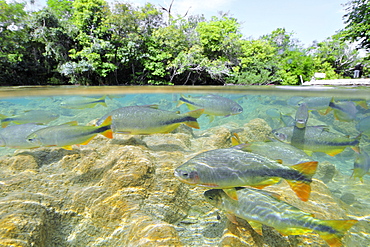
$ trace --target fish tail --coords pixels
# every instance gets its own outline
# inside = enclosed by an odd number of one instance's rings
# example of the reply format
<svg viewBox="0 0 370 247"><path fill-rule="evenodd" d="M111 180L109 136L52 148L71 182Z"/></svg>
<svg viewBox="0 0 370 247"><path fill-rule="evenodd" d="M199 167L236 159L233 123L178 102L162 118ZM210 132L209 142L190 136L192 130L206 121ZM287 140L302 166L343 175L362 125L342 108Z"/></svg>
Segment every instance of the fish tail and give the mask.
<svg viewBox="0 0 370 247"><path fill-rule="evenodd" d="M311 187L310 185L311 181L303 181L291 180L287 180L287 181L291 188L302 201L308 201L309 197L310 197ZM302 174L308 179L311 179L312 177L315 173L317 168L318 162L316 161L312 161L308 162L302 163L292 166L292 168L298 171Z"/></svg>
<svg viewBox="0 0 370 247"><path fill-rule="evenodd" d="M176 107L179 107L186 102L186 100L182 94L181 95L179 99L178 103Z"/></svg>
<svg viewBox="0 0 370 247"><path fill-rule="evenodd" d="M196 119L198 118L203 114L204 110L205 109L196 109L198 110L194 110L186 113L187 115Z"/></svg>
<svg viewBox="0 0 370 247"><path fill-rule="evenodd" d="M97 100L98 104L103 105L101 106L107 107L107 105L105 101L106 97L106 95L102 96L99 100L98 98L98 102Z"/></svg>
<svg viewBox="0 0 370 247"><path fill-rule="evenodd" d="M368 105L366 101L367 100L362 100L364 101L360 101L356 104L358 105L365 109L368 109Z"/></svg>
<svg viewBox="0 0 370 247"><path fill-rule="evenodd" d="M198 110L194 110L186 113L184 113L188 116L194 119L193 121L187 121L183 123L190 127L198 129L200 129L200 127L196 119L200 117L204 111L204 109L196 109Z"/></svg>
<svg viewBox="0 0 370 247"><path fill-rule="evenodd" d="M112 121L112 116L108 116L100 126L99 130L102 130L102 132L100 132L102 135L110 139L114 138L113 137L113 133L112 130L110 126Z"/></svg>
<svg viewBox="0 0 370 247"><path fill-rule="evenodd" d="M309 200L311 189L310 183L306 182L297 181L291 180L287 180L287 181L291 188L296 194L298 198L305 202Z"/></svg>
<svg viewBox="0 0 370 247"><path fill-rule="evenodd" d="M241 144L241 140L238 134L236 133L232 133L232 134L231 140L232 146L236 146Z"/></svg>
<svg viewBox="0 0 370 247"><path fill-rule="evenodd" d="M350 220L323 220L323 224L330 227L337 232L335 233L317 231L321 237L322 238L328 243L330 247L338 247L342 246L342 244L341 240L345 233L347 231L356 223L359 221L352 219Z"/></svg>
<svg viewBox="0 0 370 247"><path fill-rule="evenodd" d="M317 161L310 161L308 162L300 163L296 165L290 167L298 171L306 176L306 177L311 178L315 174L317 169L318 163Z"/></svg>
<svg viewBox="0 0 370 247"><path fill-rule="evenodd" d="M355 145L351 147L358 155L360 152L360 146L359 148L360 140L362 135L362 131L359 135L354 138L355 140Z"/></svg>
<svg viewBox="0 0 370 247"><path fill-rule="evenodd" d="M1 124L2 128L8 127L7 126L10 122L11 121L7 121L7 116L2 114L0 114L0 116Z"/></svg>
<svg viewBox="0 0 370 247"><path fill-rule="evenodd" d="M4 128L8 126L10 122L8 121L1 121L1 127Z"/></svg>

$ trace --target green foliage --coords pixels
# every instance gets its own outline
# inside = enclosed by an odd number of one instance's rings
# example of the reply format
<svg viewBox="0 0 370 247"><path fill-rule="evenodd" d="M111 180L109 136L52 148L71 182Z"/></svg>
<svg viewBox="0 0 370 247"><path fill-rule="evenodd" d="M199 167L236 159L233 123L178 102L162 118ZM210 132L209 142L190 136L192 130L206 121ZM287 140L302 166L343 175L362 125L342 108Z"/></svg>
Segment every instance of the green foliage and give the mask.
<svg viewBox="0 0 370 247"><path fill-rule="evenodd" d="M353 68L359 61L359 54L358 50L354 48L354 46L348 43L344 38L345 33L339 32L341 33L336 34L322 42L318 43L310 48L310 52L318 59L320 59L323 63L327 63L334 69L335 73L343 77L348 77L352 76L352 72Z"/></svg>
<svg viewBox="0 0 370 247"><path fill-rule="evenodd" d="M358 53L344 38L353 37L349 27L354 26L355 3L363 3L359 0L351 1L353 10L348 17L347 29L308 49L303 49L293 35L280 27L271 33L254 40L245 40L240 33L240 25L237 19L223 15L206 20L203 15L184 17L164 14L163 10L149 3L141 7L128 3L116 3L110 7L105 0L47 0L48 6L37 12L26 12L23 4L0 1L0 43L0 81L10 84L64 84L68 83L89 85L136 84L168 85L191 84L221 85L226 83L241 84L274 84L295 85L300 84L302 80L310 80L314 72L326 73L328 79L350 77L353 65L359 62L368 65L368 59L359 58ZM360 17L367 5L363 5L355 14ZM366 26L367 15L363 22L355 25ZM367 34L365 28L361 35Z"/></svg>
<svg viewBox="0 0 370 247"><path fill-rule="evenodd" d="M370 2L367 0L351 0L346 4L347 8L346 9L347 13L344 16L346 25L345 30L345 34L346 38L352 41L356 41L360 43L360 48L366 49L370 49Z"/></svg>
<svg viewBox="0 0 370 247"><path fill-rule="evenodd" d="M72 1L66 0L47 0L47 6L52 10L53 14L59 18L67 18L71 17L72 13Z"/></svg>
<svg viewBox="0 0 370 247"><path fill-rule="evenodd" d="M239 32L239 23L233 18L224 17L222 18L213 17L212 21L206 22L202 22L198 23L196 30L199 34L200 44L202 45L205 55L210 59L215 59L228 60L234 55L240 40L241 36Z"/></svg>

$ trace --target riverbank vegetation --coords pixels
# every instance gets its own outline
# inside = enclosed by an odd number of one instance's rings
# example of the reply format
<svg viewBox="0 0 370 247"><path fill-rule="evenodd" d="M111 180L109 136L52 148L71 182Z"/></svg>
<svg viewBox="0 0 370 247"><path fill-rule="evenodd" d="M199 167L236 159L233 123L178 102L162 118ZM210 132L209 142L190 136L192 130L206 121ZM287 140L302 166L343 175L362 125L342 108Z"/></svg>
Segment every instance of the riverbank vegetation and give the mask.
<svg viewBox="0 0 370 247"><path fill-rule="evenodd" d="M367 0L352 0L347 5L347 12L344 17L347 27L321 42L315 42L307 48L302 46L292 32L279 28L257 39L242 36L238 20L227 14L221 13L216 17L208 19L200 15L195 16L189 15L182 16L174 15L171 10L148 3L139 7L129 3L121 2L110 5L104 0L48 0L46 8L36 11L25 11L25 3L8 3L4 0L0 0L0 85L39 85L54 84L109 85L184 85L263 84L297 85L304 81L310 81L315 72L326 73L326 79L349 78L353 75L353 67L360 62L364 65L364 75L368 74L369 57L360 57L358 48L370 49L369 40L370 7Z"/></svg>

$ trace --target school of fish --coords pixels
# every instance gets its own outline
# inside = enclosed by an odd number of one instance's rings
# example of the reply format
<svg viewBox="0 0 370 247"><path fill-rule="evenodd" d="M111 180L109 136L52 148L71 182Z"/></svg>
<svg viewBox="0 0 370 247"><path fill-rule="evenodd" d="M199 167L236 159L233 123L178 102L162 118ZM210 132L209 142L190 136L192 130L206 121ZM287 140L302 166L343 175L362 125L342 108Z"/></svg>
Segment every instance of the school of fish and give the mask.
<svg viewBox="0 0 370 247"><path fill-rule="evenodd" d="M236 132L231 140L234 147L204 151L191 158L175 169L174 176L182 182L190 185L208 188L204 193L204 199L218 209L252 223L256 232L261 233L261 224L273 227L279 232L286 235L297 235L315 232L332 247L342 246L341 240L345 234L357 221L353 219L340 219L324 220L313 217L309 212L305 212L280 199L277 194L265 191L264 187L278 183L284 179L298 198L305 203L310 199L312 177L320 164L310 156L315 152L321 152L334 157L348 147L354 150L354 165L352 177L361 181L370 169L370 157L366 150L360 150L361 137L370 138L370 116L366 115L367 105L363 100L337 101L332 98L312 98L292 100L296 106L295 114L286 114L275 108L271 108L265 112L279 127L272 130L269 142L242 143ZM54 125L48 125L58 118L59 114L44 110L32 110L13 116L0 115L2 129L0 129L0 147L19 149L26 149L42 147L59 147L70 150L76 145L87 145L96 135L102 135L112 140L116 134L147 135L158 133L170 133L182 124L197 129L201 129L197 119L204 114L212 121L217 117L228 117L243 113L243 107L231 99L217 95L205 95L195 97L180 95L177 107L186 104L190 111L182 113L160 109L160 105L155 104L126 106L107 112L98 119L94 126L80 125L75 121ZM310 115L314 112L324 116L333 111L334 121L352 122L356 121L357 136L351 137L331 129L326 125L308 125ZM107 107L105 95L99 98L83 97L72 97L60 103L60 107L66 109L81 110L99 105ZM361 111L366 113L360 115Z"/></svg>

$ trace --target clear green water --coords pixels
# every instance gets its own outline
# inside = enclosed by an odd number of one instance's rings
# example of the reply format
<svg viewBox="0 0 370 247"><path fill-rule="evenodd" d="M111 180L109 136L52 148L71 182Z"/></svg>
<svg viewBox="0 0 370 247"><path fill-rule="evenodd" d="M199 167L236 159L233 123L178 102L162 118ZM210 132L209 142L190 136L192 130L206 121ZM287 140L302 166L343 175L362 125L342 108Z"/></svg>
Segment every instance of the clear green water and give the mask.
<svg viewBox="0 0 370 247"><path fill-rule="evenodd" d="M242 106L244 110L241 114L227 117L218 116L212 122L204 115L198 119L200 130L192 129L194 135L190 141L195 141L212 130L222 126L231 132L238 132L244 125L257 118L262 119L273 129L285 126L283 116L290 116L294 118L299 102L315 97L334 98L335 102L346 101L358 102L367 101L370 106L370 88L294 87L233 87L94 87L90 88L82 87L40 88L6 88L0 89L0 99L1 113L7 116L18 115L30 110L48 110L61 115L55 120L51 121L48 125L57 125L72 121L76 121L81 125L89 124L111 111L124 106L158 104L160 109L182 113L190 110L184 105L177 107L177 102L181 95L199 96L209 94L217 94L233 100ZM368 221L370 214L369 175L363 175L363 183L352 177L353 169L356 154L351 148L347 148L333 157L321 152L317 152L312 155L312 159L319 161L319 165L324 164L331 164L335 166L334 174L316 175L316 179L328 180L324 182L334 199L338 202L349 218L362 219L360 223L351 229L345 238L344 242L346 246L362 246L370 240L370 229ZM209 206L209 212L204 212L197 208L191 209L175 222L170 222L175 228L183 245L188 246L218 246L226 224L226 218L216 209ZM333 111L324 116L314 110L310 112L308 126L325 125L331 130L352 137L358 136L361 132L356 125L363 119L370 116L370 110L356 104L356 116L354 120L347 122L334 119ZM88 96L98 98L104 95L113 96L106 99L107 108L99 104L92 108L78 109L61 108L61 103L70 97L81 96ZM0 186L8 186L7 181L27 176L22 170L16 168L7 171L7 167L2 167L0 182ZM3 160L11 159L20 153L29 152L38 152L37 149L23 150L1 147L0 152ZM98 238L102 238L97 231L96 238L92 235L90 240L78 242L88 246L113 246L113 242L107 239L101 240L100 245L96 244ZM29 192L26 183L13 189L3 187L0 193L4 202L11 194L22 192L22 185L25 191ZM75 246L72 235L77 233L71 229L59 236L66 243L59 246L69 245ZM363 152L370 152L369 135L362 133L360 143L360 147ZM182 153L185 161L203 150L196 150L198 143ZM149 144L146 149L154 156L175 151L158 148L151 149ZM100 138L101 143L107 144L127 138L116 134L113 140ZM61 148L46 147L42 152L53 155L54 150ZM78 147L74 146L74 151L89 148L94 149L96 144ZM303 210L310 212L312 205L306 208L301 204ZM152 137L140 137L144 142ZM70 223L72 228L78 226L76 222ZM158 138L166 139L165 134L160 134ZM191 193L200 193L205 190L197 190ZM36 172L43 173L44 167ZM57 167L57 162L49 165ZM75 210L71 207L62 210ZM61 171L55 171L56 177ZM39 192L45 194L45 189ZM319 211L323 209L324 201ZM216 217L221 214L221 220ZM163 221L162 216L157 217ZM173 165L176 167L182 163ZM15 210L14 214L20 213ZM63 156L57 159L62 160ZM79 171L79 175L84 172Z"/></svg>

